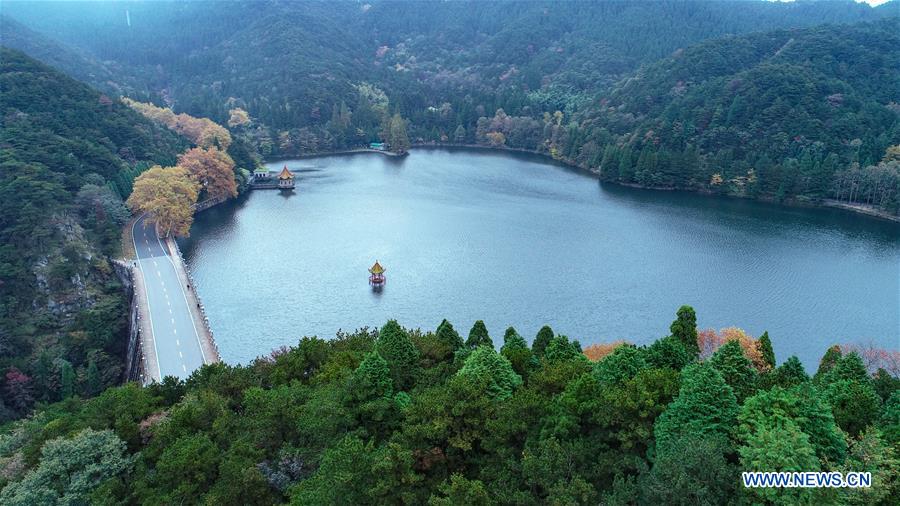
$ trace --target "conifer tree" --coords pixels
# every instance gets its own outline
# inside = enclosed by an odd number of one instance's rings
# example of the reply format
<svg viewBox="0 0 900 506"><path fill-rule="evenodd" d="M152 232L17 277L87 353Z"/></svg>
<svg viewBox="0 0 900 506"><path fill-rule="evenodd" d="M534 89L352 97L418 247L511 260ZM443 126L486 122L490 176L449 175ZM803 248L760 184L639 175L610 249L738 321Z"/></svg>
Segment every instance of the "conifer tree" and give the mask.
<svg viewBox="0 0 900 506"><path fill-rule="evenodd" d="M514 371L510 362L503 356L497 353L492 347L484 346L479 346L469 355L461 369L457 372L457 376L470 378L483 383L486 387L487 396L497 399L505 399L512 395L513 390L523 383L521 377Z"/></svg>
<svg viewBox="0 0 900 506"><path fill-rule="evenodd" d="M477 320L470 331L466 343L469 348L476 348L480 346L488 346L493 347L493 343L489 335L483 320Z"/></svg>
<svg viewBox="0 0 900 506"><path fill-rule="evenodd" d="M681 386L678 396L657 420L654 427L658 455L662 455L674 448L678 438L686 435L727 437L735 426L738 410L738 404L731 388L716 369L707 364L694 364L686 367L681 374Z"/></svg>
<svg viewBox="0 0 900 506"><path fill-rule="evenodd" d="M376 350L380 356L384 358L389 365L394 386L399 390L404 390L411 387L418 372L419 358L419 352L407 334L395 320L390 320L380 330L376 344Z"/></svg>
<svg viewBox="0 0 900 506"><path fill-rule="evenodd" d="M718 349L709 360L709 364L719 372L734 392L739 403L752 393L756 386L758 375L750 360L746 358L738 341L733 340L727 342Z"/></svg>
<svg viewBox="0 0 900 506"><path fill-rule="evenodd" d="M759 349L765 362L773 369L776 367L776 360L772 344L767 331L765 331L759 339L758 344Z"/></svg>
<svg viewBox="0 0 900 506"><path fill-rule="evenodd" d="M513 327L509 327L506 331L504 337L504 343L501 349L501 354L509 360L512 365L514 370L521 376L525 378L532 369L538 365L536 358L524 339Z"/></svg>
<svg viewBox="0 0 900 506"><path fill-rule="evenodd" d="M446 345L452 351L462 348L464 344L463 340L459 334L455 330L450 322L444 319L438 327L435 333L437 340Z"/></svg>
<svg viewBox="0 0 900 506"><path fill-rule="evenodd" d="M786 388L803 383L810 379L799 359L795 356L791 356L782 364L773 371L774 384Z"/></svg>
<svg viewBox="0 0 900 506"><path fill-rule="evenodd" d="M546 348L554 336L553 330L545 324L538 332L532 344L532 350L537 357L543 357Z"/></svg>
<svg viewBox="0 0 900 506"><path fill-rule="evenodd" d="M694 309L690 306L682 305L677 312L677 319L671 324L670 329L671 335L680 340L687 350L696 356L700 352L697 341L696 316Z"/></svg>
<svg viewBox="0 0 900 506"><path fill-rule="evenodd" d="M73 367L71 363L65 360L60 360L60 395L62 399L66 399L74 395L74 391L75 375Z"/></svg>
<svg viewBox="0 0 900 506"><path fill-rule="evenodd" d="M87 369L85 383L85 393L89 396L96 396L102 391L103 387L99 371L95 360L90 360Z"/></svg>
<svg viewBox="0 0 900 506"><path fill-rule="evenodd" d="M356 399L365 401L380 398L390 398L393 394L393 383L388 362L376 352L369 352L351 376L350 381L350 394Z"/></svg>

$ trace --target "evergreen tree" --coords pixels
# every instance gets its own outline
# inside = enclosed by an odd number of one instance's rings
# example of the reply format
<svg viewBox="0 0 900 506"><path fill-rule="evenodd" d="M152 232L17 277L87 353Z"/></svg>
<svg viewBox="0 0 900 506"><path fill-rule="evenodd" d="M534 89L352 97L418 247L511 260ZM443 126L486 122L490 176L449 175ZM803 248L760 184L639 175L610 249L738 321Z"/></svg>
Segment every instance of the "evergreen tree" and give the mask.
<svg viewBox="0 0 900 506"><path fill-rule="evenodd" d="M846 456L847 446L844 436L838 428L828 405L821 393L810 384L807 384L787 389L776 386L767 391L763 390L746 400L739 415L738 438L747 442L752 436L767 427L771 428L788 424L794 424L807 436L819 460L830 462L832 465L841 463Z"/></svg>
<svg viewBox="0 0 900 506"><path fill-rule="evenodd" d="M558 335L553 338L547 346L544 353L544 359L549 362L558 361L567 361L575 359L580 359L587 360L580 348L580 344L576 341L569 341L568 337L563 335Z"/></svg>
<svg viewBox="0 0 900 506"><path fill-rule="evenodd" d="M655 368L663 368L667 367L679 371L695 359L682 343L681 341L673 336L667 336L656 341L648 347L645 356L648 365Z"/></svg>
<svg viewBox="0 0 900 506"><path fill-rule="evenodd" d="M670 329L671 335L678 339L684 345L687 350L695 356L699 353L699 349L697 341L697 330L696 315L694 310L691 306L683 305L678 310L676 316L676 320L671 324Z"/></svg>
<svg viewBox="0 0 900 506"><path fill-rule="evenodd" d="M784 388L788 388L792 386L802 384L810 379L799 359L795 356L791 356L782 364L774 370L773 375L774 384Z"/></svg>
<svg viewBox="0 0 900 506"><path fill-rule="evenodd" d="M737 467L730 463L726 456L731 450L728 439L720 435L698 435L684 434L672 442L670 450L658 456L651 472L640 475L639 492L640 500L629 501L624 504L672 505L712 505L729 504L733 499L737 491L737 481L734 477L739 473Z"/></svg>
<svg viewBox="0 0 900 506"><path fill-rule="evenodd" d="M842 355L840 347L841 346L835 345L828 349L821 360L817 371L814 378L819 379L826 373L838 362Z"/></svg>
<svg viewBox="0 0 900 506"><path fill-rule="evenodd" d="M85 383L85 391L87 396L92 397L97 395L102 391L103 387L99 371L95 360L90 360L87 369Z"/></svg>
<svg viewBox="0 0 900 506"><path fill-rule="evenodd" d="M470 348L476 348L482 346L486 346L493 347L493 343L488 334L487 328L482 320L477 320L474 324L469 333L466 345Z"/></svg>
<svg viewBox="0 0 900 506"><path fill-rule="evenodd" d="M688 435L699 437L713 436L728 437L736 422L738 411L737 401L731 388L725 381L717 370L707 364L694 364L686 367L681 373L681 386L678 396L657 420L654 429L658 455L662 456L676 448L678 438Z"/></svg>
<svg viewBox="0 0 900 506"><path fill-rule="evenodd" d="M463 347L464 343L460 335L455 330L450 322L444 319L438 327L435 333L438 340L442 343L448 346L451 352Z"/></svg>
<svg viewBox="0 0 900 506"><path fill-rule="evenodd" d="M780 471L791 472L818 471L822 466L816 457L807 435L803 433L795 423L789 421L785 423L762 427L749 436L745 445L739 449L743 469L749 471ZM813 504L822 503L822 497L828 489L804 488L774 488L760 487L745 489L749 494L766 503L771 502L782 504Z"/></svg>
<svg viewBox="0 0 900 506"><path fill-rule="evenodd" d="M709 360L709 364L719 372L734 392L739 404L754 391L758 378L758 374L751 361L744 356L743 351L738 341L732 339L720 347Z"/></svg>
<svg viewBox="0 0 900 506"><path fill-rule="evenodd" d="M648 368L643 351L632 345L625 344L616 348L614 352L601 360L594 365L593 374L603 386L612 386L626 381L635 377L639 372Z"/></svg>
<svg viewBox="0 0 900 506"><path fill-rule="evenodd" d="M60 378L61 376L60 385L60 395L62 399L66 399L74 395L75 373L72 364L65 360L60 360Z"/></svg>
<svg viewBox="0 0 900 506"><path fill-rule="evenodd" d="M418 372L419 352L407 334L395 320L390 320L380 330L376 344L376 350L380 356L384 358L389 365L394 386L399 390L405 390L412 386Z"/></svg>
<svg viewBox="0 0 900 506"><path fill-rule="evenodd" d="M406 121L401 117L399 113L395 113L390 120L389 133L388 142L392 151L399 154L406 153L410 147L410 143L408 138Z"/></svg>
<svg viewBox="0 0 900 506"><path fill-rule="evenodd" d="M767 331L765 331L759 339L758 344L759 349L765 362L773 369L776 367L776 360L772 344Z"/></svg>
<svg viewBox="0 0 900 506"><path fill-rule="evenodd" d="M522 383L521 377L514 371L510 362L503 356L497 353L492 347L484 346L478 346L467 358L463 366L457 373L457 377L472 379L485 386L487 395L496 399L505 399L511 396L513 391Z"/></svg>
<svg viewBox="0 0 900 506"><path fill-rule="evenodd" d="M456 129L454 133L454 142L461 144L466 141L466 130L462 124L459 124Z"/></svg>
<svg viewBox="0 0 900 506"><path fill-rule="evenodd" d="M538 332L532 344L532 350L537 357L543 357L546 348L554 336L553 330L545 324Z"/></svg>
<svg viewBox="0 0 900 506"><path fill-rule="evenodd" d="M376 352L369 352L350 377L350 394L355 398L363 401L381 398L390 398L393 394L393 383L388 362Z"/></svg>
<svg viewBox="0 0 900 506"><path fill-rule="evenodd" d="M504 343L501 349L501 354L509 360L517 374L526 378L531 370L536 367L538 363L527 343L523 337L517 333L513 327L509 327L506 331L504 337Z"/></svg>

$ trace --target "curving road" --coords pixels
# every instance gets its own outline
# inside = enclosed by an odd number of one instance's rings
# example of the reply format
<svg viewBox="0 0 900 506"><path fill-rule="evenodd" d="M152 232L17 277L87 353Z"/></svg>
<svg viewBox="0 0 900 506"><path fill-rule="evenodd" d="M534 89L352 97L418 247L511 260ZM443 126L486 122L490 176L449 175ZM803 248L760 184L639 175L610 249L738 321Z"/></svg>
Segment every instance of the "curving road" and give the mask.
<svg viewBox="0 0 900 506"><path fill-rule="evenodd" d="M189 289L180 280L174 264L162 242L157 235L154 225L145 222L145 215L134 222L132 231L138 266L143 277L154 350L158 367L159 379L168 376L186 378L206 362L185 290Z"/></svg>

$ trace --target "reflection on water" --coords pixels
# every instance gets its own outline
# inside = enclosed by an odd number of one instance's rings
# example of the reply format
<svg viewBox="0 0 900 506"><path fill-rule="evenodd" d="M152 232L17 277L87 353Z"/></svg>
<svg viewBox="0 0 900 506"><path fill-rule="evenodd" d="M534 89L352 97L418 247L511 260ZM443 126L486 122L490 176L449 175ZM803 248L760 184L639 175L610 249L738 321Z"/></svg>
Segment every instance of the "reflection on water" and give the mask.
<svg viewBox="0 0 900 506"><path fill-rule="evenodd" d="M587 174L533 157L493 152L419 149L402 159L367 154L272 162L272 170L286 164L298 175L295 194L259 190L230 204L201 213L183 246L225 360L244 362L305 335L331 336L338 330L380 325L392 317L405 326L432 329L445 317L464 332L477 319L484 319L498 346L505 328L511 324L529 339L545 323L585 344L620 339L642 344L664 335L680 304L694 305L701 327L740 326L756 336L768 329L780 361L795 353L811 368L829 345L838 342L876 343L885 348L900 349L900 226L840 211L788 208L755 202L674 192L657 192L600 184ZM368 283L368 268L377 258L388 270L390 289L374 290Z"/></svg>

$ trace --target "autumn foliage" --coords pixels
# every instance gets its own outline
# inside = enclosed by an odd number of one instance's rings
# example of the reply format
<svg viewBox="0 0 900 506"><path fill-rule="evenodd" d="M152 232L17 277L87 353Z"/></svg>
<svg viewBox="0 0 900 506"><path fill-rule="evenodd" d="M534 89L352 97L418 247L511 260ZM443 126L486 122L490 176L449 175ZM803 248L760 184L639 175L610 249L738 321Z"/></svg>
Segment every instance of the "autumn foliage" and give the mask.
<svg viewBox="0 0 900 506"><path fill-rule="evenodd" d="M237 196L237 187L234 177L234 162L228 154L215 147L204 148L200 147L189 150L178 157L178 166L184 168L199 187L204 199L223 199Z"/></svg>
<svg viewBox="0 0 900 506"><path fill-rule="evenodd" d="M586 346L583 350L584 355L590 360L594 362L599 361L614 352L616 348L627 343L623 340L619 340L611 343L597 343Z"/></svg>
<svg viewBox="0 0 900 506"><path fill-rule="evenodd" d="M712 356L722 345L730 341L737 341L740 345L746 358L750 360L759 372L763 372L770 369L758 346L758 340L746 334L742 329L735 327L728 327L717 332L713 329L707 329L699 331L697 339L700 352L700 359L705 360Z"/></svg>
<svg viewBox="0 0 900 506"><path fill-rule="evenodd" d="M162 108L149 103L142 103L126 98L122 98L124 103L149 119L165 124L168 128L186 137L199 147L217 147L223 150L227 150L232 141L229 131L208 118L196 118L186 114L175 114L170 108Z"/></svg>
<svg viewBox="0 0 900 506"><path fill-rule="evenodd" d="M172 233L182 236L187 236L193 219L193 204L197 201L199 186L184 167L163 168L159 166L154 166L140 175L135 181L132 193L126 204L136 213L149 213L149 220L156 223L160 232L165 235Z"/></svg>
<svg viewBox="0 0 900 506"><path fill-rule="evenodd" d="M845 355L855 351L862 360L867 370L870 374L874 374L878 369L883 369L895 377L900 377L900 351L896 350L888 350L877 347L873 345L852 345L840 345L841 353Z"/></svg>

